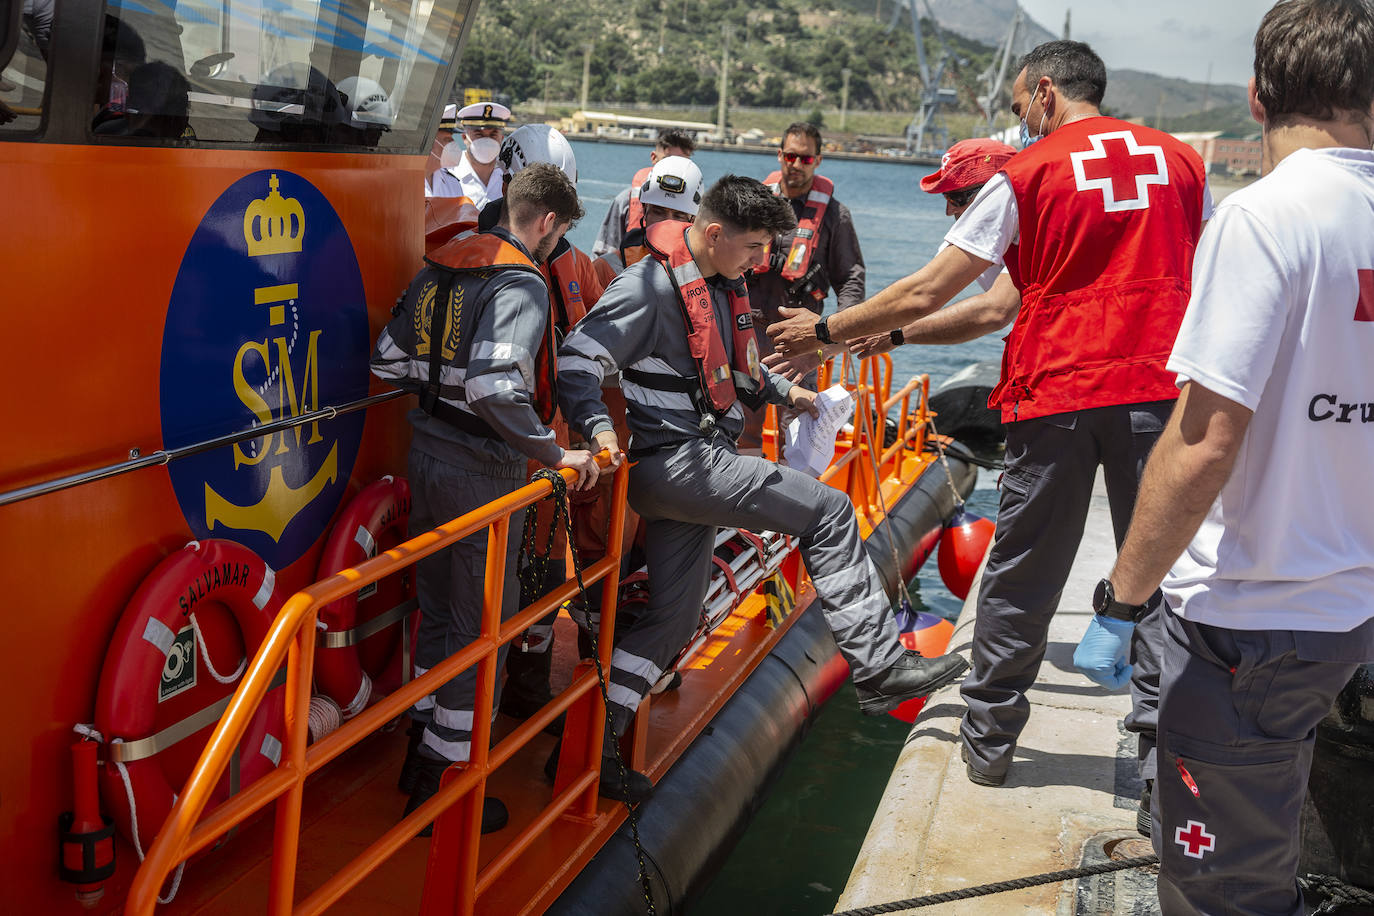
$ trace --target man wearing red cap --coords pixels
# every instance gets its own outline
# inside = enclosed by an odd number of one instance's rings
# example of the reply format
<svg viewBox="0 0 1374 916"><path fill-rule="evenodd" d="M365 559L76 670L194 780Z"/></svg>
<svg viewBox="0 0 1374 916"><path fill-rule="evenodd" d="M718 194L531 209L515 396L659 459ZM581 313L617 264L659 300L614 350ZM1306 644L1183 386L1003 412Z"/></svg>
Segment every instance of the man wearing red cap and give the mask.
<svg viewBox="0 0 1374 916"><path fill-rule="evenodd" d="M878 355L904 343L932 345L946 345L964 343L1005 327L1015 319L1021 303L1020 293L1005 267L995 264L977 278L983 294L963 300L886 334L875 335L852 345L850 350L860 357ZM967 210L984 186L1017 153L1013 147L995 140L979 138L961 141L951 146L944 156L938 171L923 178L920 183L922 191L945 196L947 214L957 219Z"/></svg>
<svg viewBox="0 0 1374 916"><path fill-rule="evenodd" d="M968 707L961 729L968 778L979 785L1002 785L1031 708L1025 692L1033 684L1047 646L1048 629L1080 540L1098 467L1103 468L1117 543L1124 539L1146 457L1179 393L1165 365L1188 301L1193 253L1210 208L1203 164L1195 152L1168 134L1102 116L1098 109L1107 83L1104 63L1085 43L1054 40L1027 53L1013 88L1013 111L1021 117L1025 147L992 177L946 237L949 244L930 264L858 306L822 320L794 311L768 331L785 354L810 351L831 340L854 340L930 314L995 264L1004 263L1023 299L1004 354L1002 377L989 402L1002 410L1007 442L996 535L980 586L970 674L961 690ZM1094 681L1116 689L1131 681L1134 706L1125 726L1138 734L1142 778L1153 779L1158 685L1159 595L1138 606L1100 600L1074 664Z"/></svg>

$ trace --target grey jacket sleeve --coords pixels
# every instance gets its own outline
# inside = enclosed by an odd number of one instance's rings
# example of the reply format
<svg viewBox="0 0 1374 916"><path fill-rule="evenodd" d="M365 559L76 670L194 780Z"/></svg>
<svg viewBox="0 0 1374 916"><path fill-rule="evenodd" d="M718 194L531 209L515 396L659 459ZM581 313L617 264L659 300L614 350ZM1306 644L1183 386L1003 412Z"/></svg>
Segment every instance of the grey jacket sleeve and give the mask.
<svg viewBox="0 0 1374 916"><path fill-rule="evenodd" d="M767 402L781 406L787 406L789 394L795 386L793 382L781 375L773 372L764 366L765 377L762 392L764 398Z"/></svg>
<svg viewBox="0 0 1374 916"><path fill-rule="evenodd" d="M842 310L864 301L866 270L850 211L841 203L832 200L827 213L827 221L834 212L828 249L826 253L826 272L835 291L838 309Z"/></svg>
<svg viewBox="0 0 1374 916"><path fill-rule="evenodd" d="M623 240L626 230L626 223L630 192L630 188L624 188L613 200L604 219L591 253L594 258L599 257L609 252L618 250Z"/></svg>
<svg viewBox="0 0 1374 916"><path fill-rule="evenodd" d="M571 429L578 430L589 442L598 433L614 429L613 424L601 396L601 386L606 377L650 355L657 337L657 294L648 280L646 270L657 270L656 262L645 258L649 265L646 269L635 265L615 279L592 309L576 326L564 341L559 353L558 389L562 412Z"/></svg>
<svg viewBox="0 0 1374 916"><path fill-rule="evenodd" d="M530 393L536 389L535 357L544 334L549 310L547 292L540 279L531 274L522 274L496 290L477 313L466 372L465 386L467 403L474 413L494 428L507 443L530 458L548 466L556 465L563 458L563 449L556 443L554 432L539 421Z"/></svg>

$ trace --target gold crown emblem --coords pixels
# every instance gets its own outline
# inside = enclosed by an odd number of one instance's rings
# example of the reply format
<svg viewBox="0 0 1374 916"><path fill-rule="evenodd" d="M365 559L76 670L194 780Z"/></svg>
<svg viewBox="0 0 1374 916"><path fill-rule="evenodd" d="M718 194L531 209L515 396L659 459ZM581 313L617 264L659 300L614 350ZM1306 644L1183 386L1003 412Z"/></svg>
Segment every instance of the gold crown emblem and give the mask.
<svg viewBox="0 0 1374 916"><path fill-rule="evenodd" d="M245 210L243 229L249 255L253 257L265 255L298 252L302 250L304 230L304 213L300 203L294 198L284 198L278 193L279 179L272 173L269 182L270 191L265 199L254 200Z"/></svg>

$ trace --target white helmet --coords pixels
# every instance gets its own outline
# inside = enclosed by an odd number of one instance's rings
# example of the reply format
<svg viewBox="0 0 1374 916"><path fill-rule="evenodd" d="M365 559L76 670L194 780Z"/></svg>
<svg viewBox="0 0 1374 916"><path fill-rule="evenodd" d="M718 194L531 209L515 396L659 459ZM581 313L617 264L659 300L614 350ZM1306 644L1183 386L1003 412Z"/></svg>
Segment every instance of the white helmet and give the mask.
<svg viewBox="0 0 1374 916"><path fill-rule="evenodd" d="M570 144L561 132L547 124L528 124L520 127L505 137L498 157L507 175L513 177L530 164L542 162L551 163L559 168L576 184L577 170L575 156Z"/></svg>
<svg viewBox="0 0 1374 916"><path fill-rule="evenodd" d="M386 92L381 85L374 80L364 77L348 77L338 83L338 91L347 98L351 126L358 128L378 128L389 129L394 121L394 113L392 105Z"/></svg>
<svg viewBox="0 0 1374 916"><path fill-rule="evenodd" d="M670 156L661 159L654 165L646 182L642 185L639 198L642 205L654 205L681 212L694 216L698 213L703 179L699 167L690 159L679 156Z"/></svg>

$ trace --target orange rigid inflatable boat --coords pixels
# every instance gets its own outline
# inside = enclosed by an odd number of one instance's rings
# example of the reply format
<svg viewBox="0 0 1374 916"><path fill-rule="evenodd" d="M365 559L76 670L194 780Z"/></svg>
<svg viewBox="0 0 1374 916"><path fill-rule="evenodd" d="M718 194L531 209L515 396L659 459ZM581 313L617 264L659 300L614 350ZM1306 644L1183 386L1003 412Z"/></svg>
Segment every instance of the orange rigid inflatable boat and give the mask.
<svg viewBox="0 0 1374 916"><path fill-rule="evenodd" d="M161 2L64 0L46 35L21 22L19 0L0 0L0 182L8 353L0 446L0 541L11 630L0 651L10 749L0 757L0 897L8 912L546 912L643 907L633 852L623 868L625 807L597 798L602 706L595 666L561 658L554 702L525 722L491 716L497 646L577 593L572 581L500 626L501 550L489 551L484 636L417 680L409 677L414 561L484 527L500 542L512 512L549 494L545 481L407 541L407 399L369 377L369 348L423 255L425 159L476 3L458 0L430 4ZM697 637L681 661L682 688L646 702L621 750L659 786L640 812L642 837L668 865L650 878L659 907L691 897L819 706L844 678L793 543L761 532L722 542L724 584L715 585ZM843 434L825 481L847 493L891 591L921 563L974 472L964 461L938 462L923 377L898 385L883 359L833 372L858 398L857 429ZM442 792L405 821L395 779L406 742L397 720L418 697L473 664L480 674L473 761L448 771ZM584 572L605 584L599 653L608 664L621 559L617 550ZM481 795L490 790L510 805L510 826L479 839ZM567 711L559 773L551 787L541 771L555 740L541 729ZM616 478L612 544L622 543L624 471ZM748 780L701 761L721 753L743 763ZM433 840L414 838L419 826L437 817ZM359 89L365 79L384 88L381 102ZM577 643L565 613L558 644Z"/></svg>

